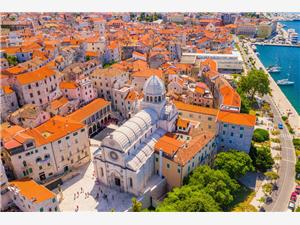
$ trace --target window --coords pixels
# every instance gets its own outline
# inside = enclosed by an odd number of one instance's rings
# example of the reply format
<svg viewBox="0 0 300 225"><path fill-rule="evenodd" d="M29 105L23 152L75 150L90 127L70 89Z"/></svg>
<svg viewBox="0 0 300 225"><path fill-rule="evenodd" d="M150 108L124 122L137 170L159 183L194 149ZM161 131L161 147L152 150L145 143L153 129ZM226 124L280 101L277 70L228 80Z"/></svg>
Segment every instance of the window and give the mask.
<svg viewBox="0 0 300 225"><path fill-rule="evenodd" d="M42 170L43 169L42 166L39 166L39 169Z"/></svg>
<svg viewBox="0 0 300 225"><path fill-rule="evenodd" d="M181 172L180 168L178 168L177 171L179 174Z"/></svg>
<svg viewBox="0 0 300 225"><path fill-rule="evenodd" d="M156 162L158 162L158 158L156 156Z"/></svg>
<svg viewBox="0 0 300 225"><path fill-rule="evenodd" d="M44 210L42 206L40 209L40 212L43 212Z"/></svg>
<svg viewBox="0 0 300 225"><path fill-rule="evenodd" d="M23 161L23 166L26 167L27 165L26 161Z"/></svg>
<svg viewBox="0 0 300 225"><path fill-rule="evenodd" d="M235 135L233 134L235 133L231 132L231 136Z"/></svg>
<svg viewBox="0 0 300 225"><path fill-rule="evenodd" d="M20 155L17 157L20 159L23 157Z"/></svg>
<svg viewBox="0 0 300 225"><path fill-rule="evenodd" d="M101 175L103 178L104 175L103 168L101 166Z"/></svg>
<svg viewBox="0 0 300 225"><path fill-rule="evenodd" d="M30 95L31 99L33 96L33 94L31 92Z"/></svg>
<svg viewBox="0 0 300 225"><path fill-rule="evenodd" d="M232 126L232 129L235 129L235 126Z"/></svg>
<svg viewBox="0 0 300 225"><path fill-rule="evenodd" d="M168 162L167 164L167 168L170 168L170 164Z"/></svg>
<svg viewBox="0 0 300 225"><path fill-rule="evenodd" d="M240 127L240 130L244 130L244 127Z"/></svg>
<svg viewBox="0 0 300 225"><path fill-rule="evenodd" d="M32 168L29 168L28 172L29 170L29 173L31 173L33 172Z"/></svg>
<svg viewBox="0 0 300 225"><path fill-rule="evenodd" d="M212 117L208 117L208 121L212 121Z"/></svg>
<svg viewBox="0 0 300 225"><path fill-rule="evenodd" d="M243 134L240 134L240 138L243 138Z"/></svg>
<svg viewBox="0 0 300 225"><path fill-rule="evenodd" d="M56 201L55 197L54 199L53 197L52 202L55 203Z"/></svg>
<svg viewBox="0 0 300 225"><path fill-rule="evenodd" d="M31 89L31 85L29 83L28 88L29 89Z"/></svg>
<svg viewBox="0 0 300 225"><path fill-rule="evenodd" d="M133 187L133 183L132 178L129 178L130 187Z"/></svg>
<svg viewBox="0 0 300 225"><path fill-rule="evenodd" d="M61 142L61 140L59 140L58 143L59 145Z"/></svg>
<svg viewBox="0 0 300 225"><path fill-rule="evenodd" d="M224 124L224 127L227 127L227 124Z"/></svg>
<svg viewBox="0 0 300 225"><path fill-rule="evenodd" d="M67 140L71 137L68 136L66 136L66 140Z"/></svg>
<svg viewBox="0 0 300 225"><path fill-rule="evenodd" d="M40 95L40 91L38 89L37 94Z"/></svg>

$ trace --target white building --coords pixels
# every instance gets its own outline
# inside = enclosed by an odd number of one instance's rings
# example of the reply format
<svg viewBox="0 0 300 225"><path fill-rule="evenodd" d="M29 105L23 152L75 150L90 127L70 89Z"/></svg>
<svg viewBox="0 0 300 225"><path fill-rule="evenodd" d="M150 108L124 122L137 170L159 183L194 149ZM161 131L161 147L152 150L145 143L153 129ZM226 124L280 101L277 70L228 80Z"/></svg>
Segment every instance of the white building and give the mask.
<svg viewBox="0 0 300 225"><path fill-rule="evenodd" d="M23 179L21 180L16 180L9 183L10 196L12 200L19 209L24 212L50 212L55 211L53 212L59 211L59 204L55 194L42 185L37 184L36 182L30 179Z"/></svg>
<svg viewBox="0 0 300 225"><path fill-rule="evenodd" d="M178 115L177 109L173 103L167 101L165 88L163 82L156 76L151 76L146 82L144 86L144 98L141 104L141 110L103 140L101 147L94 157L94 163L96 175L100 182L108 186L116 188L123 191L132 193L136 195L140 195L144 192L150 178L155 174L154 164L154 146L158 139L167 132L175 132L176 122Z"/></svg>
<svg viewBox="0 0 300 225"><path fill-rule="evenodd" d="M183 52L182 57L197 57L197 59L203 60L203 61L209 58L215 60L217 63L219 72L220 71L238 71L236 72L242 71L243 67L243 61L241 56L239 52L235 50L230 54L221 54L201 53L184 53Z"/></svg>

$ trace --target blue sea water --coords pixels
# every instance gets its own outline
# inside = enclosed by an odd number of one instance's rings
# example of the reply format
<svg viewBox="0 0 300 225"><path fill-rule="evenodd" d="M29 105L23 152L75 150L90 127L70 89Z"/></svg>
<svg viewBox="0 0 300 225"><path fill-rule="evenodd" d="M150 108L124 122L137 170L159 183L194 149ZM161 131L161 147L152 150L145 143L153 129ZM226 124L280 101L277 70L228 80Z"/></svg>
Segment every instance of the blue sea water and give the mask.
<svg viewBox="0 0 300 225"><path fill-rule="evenodd" d="M273 65L277 65L281 67L281 71L278 73L270 73L275 81L282 79L286 79L287 78L295 83L291 86L280 86L281 89L286 96L299 114L300 114L300 47L276 46L269 46L257 45L257 50L259 53L259 57L261 61L264 65L266 67Z"/></svg>
<svg viewBox="0 0 300 225"><path fill-rule="evenodd" d="M285 30L290 29L295 29L295 30L300 36L300 21L280 21L280 23L286 25L286 27L284 27Z"/></svg>

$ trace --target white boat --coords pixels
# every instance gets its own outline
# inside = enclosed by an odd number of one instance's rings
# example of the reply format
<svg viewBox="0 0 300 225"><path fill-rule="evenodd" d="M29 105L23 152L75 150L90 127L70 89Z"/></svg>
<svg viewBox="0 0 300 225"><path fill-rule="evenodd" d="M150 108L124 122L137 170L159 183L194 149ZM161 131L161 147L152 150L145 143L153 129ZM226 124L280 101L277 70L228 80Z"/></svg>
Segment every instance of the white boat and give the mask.
<svg viewBox="0 0 300 225"><path fill-rule="evenodd" d="M287 80L289 79L281 79L283 80L278 80L276 83L279 85L292 85L295 83L292 81Z"/></svg>
<svg viewBox="0 0 300 225"><path fill-rule="evenodd" d="M274 67L270 67L266 70L269 72L276 73L280 72L280 69L282 69L278 66L272 66Z"/></svg>

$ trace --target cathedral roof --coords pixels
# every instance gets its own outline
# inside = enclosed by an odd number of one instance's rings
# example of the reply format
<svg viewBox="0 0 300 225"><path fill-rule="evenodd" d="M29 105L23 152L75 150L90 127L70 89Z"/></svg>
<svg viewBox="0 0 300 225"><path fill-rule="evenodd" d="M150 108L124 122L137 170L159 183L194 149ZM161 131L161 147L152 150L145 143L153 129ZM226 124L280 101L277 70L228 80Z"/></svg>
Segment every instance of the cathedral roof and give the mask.
<svg viewBox="0 0 300 225"><path fill-rule="evenodd" d="M155 96L160 96L166 93L164 84L161 79L154 75L153 75L146 81L143 88L144 92L144 95Z"/></svg>
<svg viewBox="0 0 300 225"><path fill-rule="evenodd" d="M135 115L121 126L113 132L112 132L110 136L104 139L111 139L120 145L122 151L126 151L126 150L131 144L137 140L139 136L144 134L147 129L158 121L158 117L157 113L153 110L149 108L145 108L147 109L142 110ZM110 143L110 141L107 142Z"/></svg>

